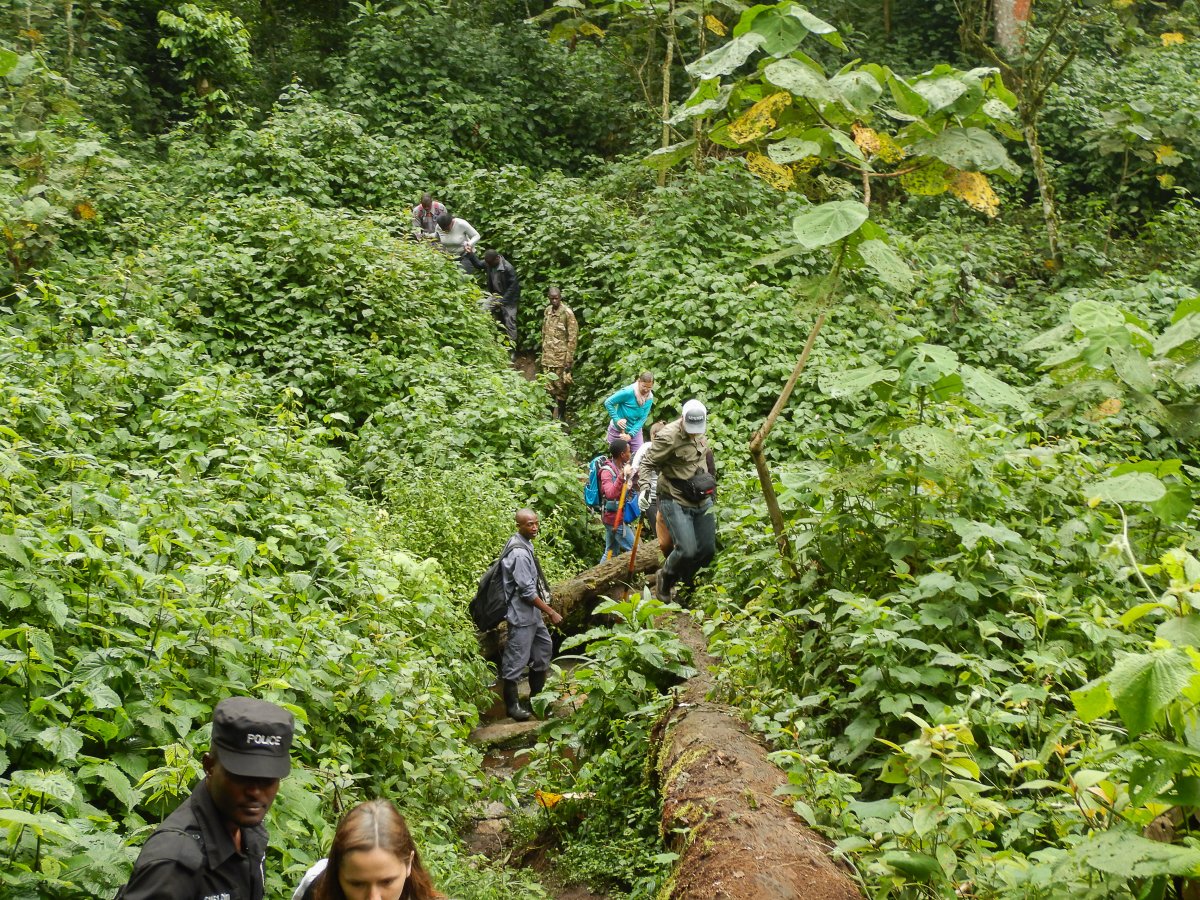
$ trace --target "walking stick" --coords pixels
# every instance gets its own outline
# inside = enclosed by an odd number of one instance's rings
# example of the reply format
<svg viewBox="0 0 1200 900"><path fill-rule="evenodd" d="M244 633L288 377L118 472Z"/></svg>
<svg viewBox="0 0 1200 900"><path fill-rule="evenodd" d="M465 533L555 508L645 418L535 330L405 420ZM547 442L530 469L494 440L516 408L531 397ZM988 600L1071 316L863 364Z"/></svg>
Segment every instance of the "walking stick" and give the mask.
<svg viewBox="0 0 1200 900"><path fill-rule="evenodd" d="M627 601L629 594L629 583L633 577L643 524L646 516L644 514L638 518L627 571L627 580L623 589L621 598L622 602Z"/></svg>
<svg viewBox="0 0 1200 900"><path fill-rule="evenodd" d="M626 479L623 484L619 497L618 506L614 523L614 542L616 539L617 529L624 526L623 517L627 492L630 479ZM606 550L604 561L611 559L615 548L611 547Z"/></svg>

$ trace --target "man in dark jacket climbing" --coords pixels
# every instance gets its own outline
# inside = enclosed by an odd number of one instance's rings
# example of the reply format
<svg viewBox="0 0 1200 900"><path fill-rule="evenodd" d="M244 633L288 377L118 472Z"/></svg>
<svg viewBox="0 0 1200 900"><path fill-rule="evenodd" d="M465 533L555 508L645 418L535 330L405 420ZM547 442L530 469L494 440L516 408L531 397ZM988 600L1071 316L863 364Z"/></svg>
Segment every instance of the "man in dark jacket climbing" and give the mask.
<svg viewBox="0 0 1200 900"><path fill-rule="evenodd" d="M492 309L493 314L504 328L515 350L517 346L517 312L520 295L520 284L514 268L496 249L488 249L484 255L484 261L487 284L487 290L499 301Z"/></svg>
<svg viewBox="0 0 1200 900"><path fill-rule="evenodd" d="M533 713L519 702L518 683L528 666L531 698L544 688L552 650L552 642L544 617L557 626L563 617L549 605L550 595L534 553L533 542L539 532L539 520L535 511L525 508L516 513L517 532L505 546L500 567L501 582L507 602L506 620L508 624L507 641L501 663L502 688L508 715L514 720L527 721Z"/></svg>
<svg viewBox="0 0 1200 900"><path fill-rule="evenodd" d="M144 843L127 886L118 894L118 900L211 900L217 898L260 900L264 897L264 862L269 836L262 823L274 800L282 778L290 772L290 751L294 730L294 715L274 704L253 698L235 697L220 701L213 712L211 748L203 757L204 780Z"/></svg>
<svg viewBox="0 0 1200 900"><path fill-rule="evenodd" d="M639 481L647 485L657 472L659 510L674 542L673 549L658 574L657 597L669 601L672 588L679 583L690 584L698 571L710 562L715 552L716 524L712 507L715 488L715 474L710 468L708 447L705 437L707 414L705 406L699 400L691 399L684 404L680 418L664 427L654 439L652 448L644 455L639 468Z"/></svg>

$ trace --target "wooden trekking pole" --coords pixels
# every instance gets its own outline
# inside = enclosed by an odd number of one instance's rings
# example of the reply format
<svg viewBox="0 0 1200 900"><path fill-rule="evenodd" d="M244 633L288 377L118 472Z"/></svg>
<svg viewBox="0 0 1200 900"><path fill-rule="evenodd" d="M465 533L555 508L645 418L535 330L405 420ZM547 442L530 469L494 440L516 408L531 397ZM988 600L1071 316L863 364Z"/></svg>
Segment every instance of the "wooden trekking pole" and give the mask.
<svg viewBox="0 0 1200 900"><path fill-rule="evenodd" d="M628 599L630 589L629 584L633 576L636 565L636 562L645 515L643 513L638 519L635 530L627 573L627 579L621 593L621 600L624 601Z"/></svg>
<svg viewBox="0 0 1200 900"><path fill-rule="evenodd" d="M623 483L619 497L618 506L614 523L614 545L617 540L617 530L624 525L623 518L627 492L630 479L626 479ZM610 546L606 551L604 559L607 561L613 557L614 547Z"/></svg>

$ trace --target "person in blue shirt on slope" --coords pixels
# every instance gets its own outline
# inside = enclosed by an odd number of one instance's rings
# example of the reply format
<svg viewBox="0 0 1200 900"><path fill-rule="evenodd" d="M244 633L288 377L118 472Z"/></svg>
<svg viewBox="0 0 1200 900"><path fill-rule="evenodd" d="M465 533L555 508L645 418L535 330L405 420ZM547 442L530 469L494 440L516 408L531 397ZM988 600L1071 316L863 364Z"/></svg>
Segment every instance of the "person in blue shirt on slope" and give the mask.
<svg viewBox="0 0 1200 900"><path fill-rule="evenodd" d="M617 439L628 441L631 454L635 454L643 442L642 430L649 416L653 402L654 375L647 371L642 373L634 383L614 393L605 400L604 404L610 418L610 422L606 435L606 443L610 444Z"/></svg>

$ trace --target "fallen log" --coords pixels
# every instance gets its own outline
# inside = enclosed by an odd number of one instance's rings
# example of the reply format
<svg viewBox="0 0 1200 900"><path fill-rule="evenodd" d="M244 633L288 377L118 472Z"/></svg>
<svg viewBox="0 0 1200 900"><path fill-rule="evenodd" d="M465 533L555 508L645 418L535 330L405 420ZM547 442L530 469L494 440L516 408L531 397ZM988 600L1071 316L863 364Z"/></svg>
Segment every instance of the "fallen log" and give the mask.
<svg viewBox="0 0 1200 900"><path fill-rule="evenodd" d="M784 774L767 760L767 750L728 709L706 699L712 682L708 670L716 662L707 652L705 639L692 618L676 615L672 626L692 649L699 674L682 687L672 708L657 725L651 737L658 788L663 801L661 828L666 840L680 856L669 890L659 896L677 900L862 900L858 887L828 854L829 845L813 831L774 792L788 783Z"/></svg>
<svg viewBox="0 0 1200 900"><path fill-rule="evenodd" d="M629 578L629 553L623 554L584 571L574 577L551 585L552 606L563 616L563 623L559 627L567 631L580 631L595 599L627 587L640 590L646 573L657 570L661 562L657 541L653 540L640 544L634 565L633 578ZM480 652L486 659L497 659L502 652L507 636L507 624L502 621L498 627L479 635Z"/></svg>

